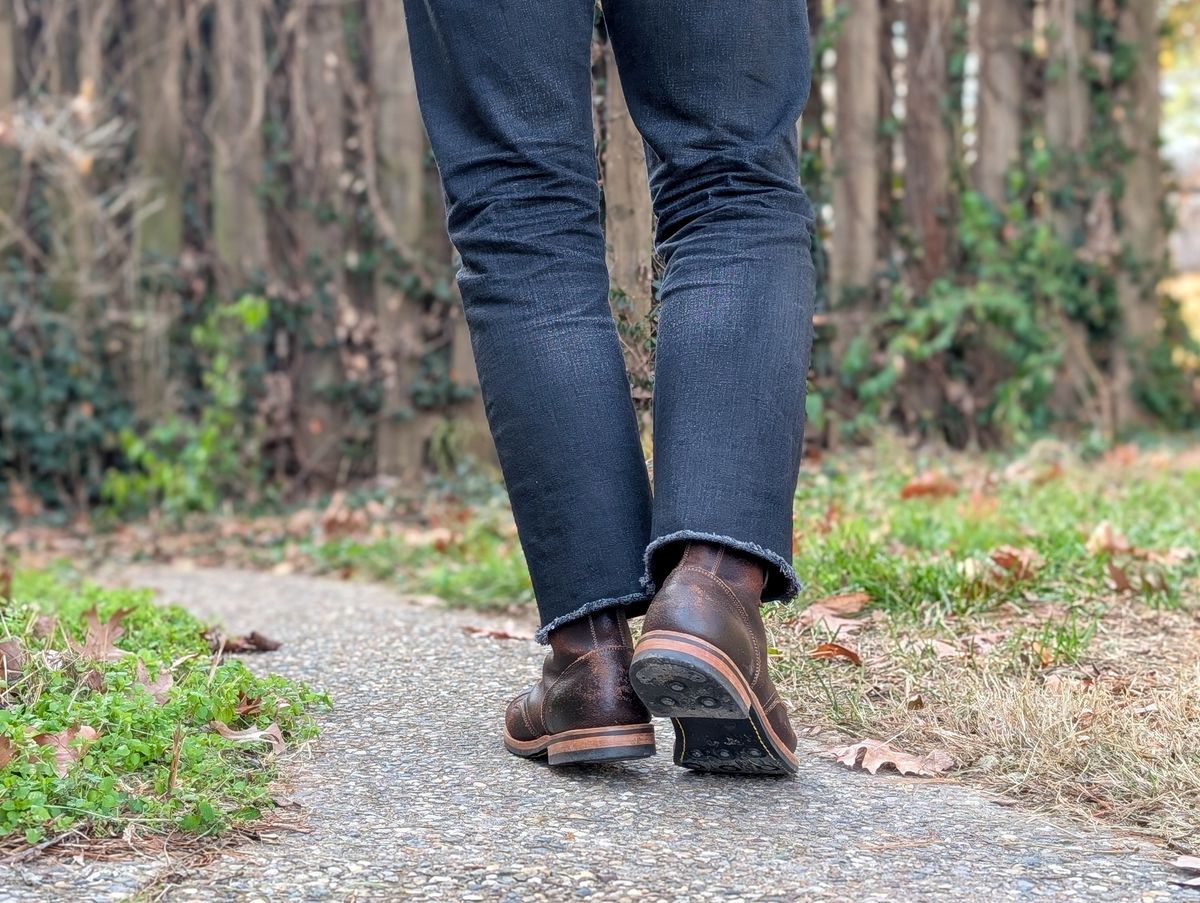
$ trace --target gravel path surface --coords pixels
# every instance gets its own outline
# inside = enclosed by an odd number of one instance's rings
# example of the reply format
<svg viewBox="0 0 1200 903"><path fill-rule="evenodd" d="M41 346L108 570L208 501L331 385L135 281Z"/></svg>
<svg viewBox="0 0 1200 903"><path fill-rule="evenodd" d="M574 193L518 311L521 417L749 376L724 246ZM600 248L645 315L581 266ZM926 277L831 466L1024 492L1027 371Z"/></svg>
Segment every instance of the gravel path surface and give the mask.
<svg viewBox="0 0 1200 903"><path fill-rule="evenodd" d="M498 732L505 701L534 676L542 654L533 642L499 640L464 634L464 625L496 626L482 616L417 605L381 588L326 580L221 571L141 569L123 574L122 582L159 588L163 597L240 630L258 629L285 642L280 652L251 659L252 666L299 676L331 691L337 708L323 719L324 734L306 755L291 764L291 795L304 806L309 832L280 834L274 843L250 845L199 869L154 860L120 864L49 861L0 869L0 900L122 900L136 895L173 900L784 900L1200 900L1200 894L1169 885L1174 874L1158 851L1119 835L1087 832L997 804L953 783L854 774L808 750L797 780L751 779L693 774L670 764L670 727L660 725L658 757L625 765L554 770L510 757L499 745Z"/></svg>

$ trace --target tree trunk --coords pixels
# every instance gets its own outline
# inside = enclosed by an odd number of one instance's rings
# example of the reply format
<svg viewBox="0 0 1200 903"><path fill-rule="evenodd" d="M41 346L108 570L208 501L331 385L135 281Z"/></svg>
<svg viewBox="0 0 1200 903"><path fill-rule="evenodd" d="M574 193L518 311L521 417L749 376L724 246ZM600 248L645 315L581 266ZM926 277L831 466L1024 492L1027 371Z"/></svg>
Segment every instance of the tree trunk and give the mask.
<svg viewBox="0 0 1200 903"><path fill-rule="evenodd" d="M7 133L6 117L11 116L18 96L17 43L17 26L11 4L6 0L0 0L0 213L14 220L18 219L19 213L13 209L17 199L19 182L20 153L7 145ZM10 224L0 217L0 252L5 249L8 230Z"/></svg>
<svg viewBox="0 0 1200 903"><path fill-rule="evenodd" d="M139 117L138 152L141 170L153 183L154 211L139 222L135 246L139 257L147 254L170 259L178 258L182 248L184 188L182 71L184 44L182 12L178 0L141 0L134 9L135 44L138 61L136 84Z"/></svg>
<svg viewBox="0 0 1200 903"><path fill-rule="evenodd" d="M265 106L267 77L263 32L263 0L215 0L214 51L216 60L211 137L213 146L212 205L212 238L219 264L218 284L227 298L246 288L251 278L264 274L269 263L265 217L258 197L264 154L261 124Z"/></svg>
<svg viewBox="0 0 1200 903"><path fill-rule="evenodd" d="M1088 130L1089 102L1083 67L1090 51L1090 36L1080 20L1088 0L1046 0L1047 48L1050 73L1047 78L1044 94L1045 131L1047 144L1055 159L1051 186L1052 193L1060 195L1064 180L1073 180L1078 176L1079 158L1083 152ZM1079 244L1082 235L1084 212L1080 197L1062 197L1051 205L1049 216L1058 238L1070 244Z"/></svg>
<svg viewBox="0 0 1200 903"><path fill-rule="evenodd" d="M880 0L851 0L838 39L836 51L836 124L833 137L833 200L834 222L830 275L833 286L831 296L834 306L847 306L854 310L869 309L877 264L878 200L880 175L878 165L879 120L880 14Z"/></svg>
<svg viewBox="0 0 1200 903"><path fill-rule="evenodd" d="M164 415L169 397L171 327L178 313L178 293L154 277L160 273L171 273L182 251L185 180L183 152L183 86L184 24L179 0L141 0L131 9L137 62L135 82L139 119L137 149L139 170L151 183L150 212L137 223L133 247L134 261L141 274L149 277L131 301L139 314L130 319L130 389L135 413L141 422L156 422Z"/></svg>
<svg viewBox="0 0 1200 903"><path fill-rule="evenodd" d="M891 125L895 116L896 86L896 56L893 41L894 26L899 16L899 0L880 0L880 60L878 86L880 127L877 144L878 192L877 265L886 266L893 256L895 239L894 230L897 218L894 188L897 152L897 140Z"/></svg>
<svg viewBox="0 0 1200 903"><path fill-rule="evenodd" d="M904 129L905 173L904 204L907 223L913 232L914 248L909 270L912 289L919 294L926 292L934 280L948 269L952 207L951 179L953 163L951 133L946 121L943 105L950 95L948 61L954 0L907 0L905 17L907 42L907 102Z"/></svg>
<svg viewBox="0 0 1200 903"><path fill-rule="evenodd" d="M376 100L378 179L382 201L400 237L410 249L421 247L428 216L425 187L427 144L419 112L403 8L392 0L372 0L370 11L372 49L371 74ZM383 409L377 432L377 466L380 473L415 481L424 467L427 445L435 419L414 407L411 392L426 344L424 336L425 299L386 282L382 273L377 288L380 346L384 378Z"/></svg>
<svg viewBox="0 0 1200 903"><path fill-rule="evenodd" d="M606 51L604 190L605 210L605 231L614 313L618 321L638 330L650 313L652 301L653 216L649 192L643 141L630 116L621 87L616 63L609 44ZM626 347L627 366L638 376L649 376L639 371L650 367L640 348Z"/></svg>
<svg viewBox="0 0 1200 903"><path fill-rule="evenodd" d="M301 23L296 42L291 96L294 184L301 198L296 231L303 272L303 292L309 300L305 340L297 360L294 387L296 410L295 447L302 475L326 487L339 481L346 422L336 396L346 387L346 375L340 358L338 332L340 319L352 305L345 291L343 229L345 206L340 181L344 171L345 105L340 68L347 65L340 6L308 0L300 8Z"/></svg>
<svg viewBox="0 0 1200 903"><path fill-rule="evenodd" d="M1025 59L1021 46L1028 40L1032 24L1031 9L1027 0L993 0L980 4L979 23L980 61L976 166L975 179L978 190L998 208L1003 208L1006 202L1007 173L1020 157Z"/></svg>
<svg viewBox="0 0 1200 903"><path fill-rule="evenodd" d="M1164 192L1163 172L1158 148L1161 114L1158 55L1159 51L1159 26L1156 3L1130 1L1119 13L1119 38L1134 49L1135 68L1127 82L1120 87L1120 103L1125 115L1120 121L1121 138L1130 155L1124 174L1124 189L1118 204L1121 240L1131 253L1133 268L1125 267L1119 277L1118 294L1122 323L1122 346L1117 353L1114 384L1115 424L1118 429L1135 424L1139 419L1134 396L1134 379L1158 331L1158 283L1164 272L1166 234L1161 209Z"/></svg>
<svg viewBox="0 0 1200 903"><path fill-rule="evenodd" d="M799 126L800 147L803 151L819 159L823 159L824 139L824 100L822 90L824 75L819 45L824 24L823 0L806 0L809 26L812 57L812 82L808 101ZM817 195L817 185L806 186L815 205L821 200Z"/></svg>

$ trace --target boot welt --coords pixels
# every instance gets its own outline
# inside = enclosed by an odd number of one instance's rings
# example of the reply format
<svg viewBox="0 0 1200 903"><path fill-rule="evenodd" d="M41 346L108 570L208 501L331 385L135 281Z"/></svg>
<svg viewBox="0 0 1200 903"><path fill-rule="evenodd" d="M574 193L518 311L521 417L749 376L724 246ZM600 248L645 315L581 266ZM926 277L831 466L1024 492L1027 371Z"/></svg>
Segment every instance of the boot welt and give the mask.
<svg viewBox="0 0 1200 903"><path fill-rule="evenodd" d="M578 729L544 735L536 739L524 741L515 739L505 731L503 741L509 752L525 758L533 758L545 755L550 766L586 762L611 762L652 756L656 753L653 725L641 724Z"/></svg>
<svg viewBox="0 0 1200 903"><path fill-rule="evenodd" d="M721 649L699 638L679 632L659 630L645 633L638 644L630 668L630 680L635 691L651 714L672 719L676 734L674 760L677 765L700 771L753 774L796 774L799 760L772 728L764 710L743 673Z"/></svg>

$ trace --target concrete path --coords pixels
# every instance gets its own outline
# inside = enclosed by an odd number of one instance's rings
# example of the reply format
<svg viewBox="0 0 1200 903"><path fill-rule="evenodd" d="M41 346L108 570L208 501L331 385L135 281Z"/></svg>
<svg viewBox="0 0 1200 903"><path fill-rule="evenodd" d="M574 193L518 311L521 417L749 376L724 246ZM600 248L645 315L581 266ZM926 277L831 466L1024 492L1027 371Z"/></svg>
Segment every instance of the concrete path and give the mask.
<svg viewBox="0 0 1200 903"><path fill-rule="evenodd" d="M794 781L691 774L670 764L670 728L660 726L658 757L626 765L557 771L515 759L501 749L497 735L504 703L534 676L542 653L534 643L465 635L463 625L492 625L480 615L412 604L382 588L333 581L232 572L153 569L125 573L125 583L157 587L163 596L238 631L257 629L285 642L280 652L251 659L251 665L300 677L331 691L337 709L323 719L324 734L303 759L291 765L291 795L303 805L311 831L281 834L273 844L250 845L199 869L156 860L113 865L50 861L0 870L0 900L96 899L241 900L710 900L1200 900L1200 894L1172 886L1162 853L1119 835L1088 832L1007 807L951 783L854 774L809 750Z"/></svg>

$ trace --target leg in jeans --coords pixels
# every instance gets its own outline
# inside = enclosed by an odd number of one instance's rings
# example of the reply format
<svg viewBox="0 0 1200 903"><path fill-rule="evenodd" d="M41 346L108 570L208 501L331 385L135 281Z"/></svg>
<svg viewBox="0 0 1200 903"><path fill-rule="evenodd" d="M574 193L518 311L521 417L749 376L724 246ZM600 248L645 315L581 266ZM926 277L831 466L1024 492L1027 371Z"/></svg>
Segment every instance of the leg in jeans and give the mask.
<svg viewBox="0 0 1200 903"><path fill-rule="evenodd" d="M631 684L651 713L674 719L676 764L699 770L783 774L797 771L796 738L768 671L767 638L759 610L761 600L793 596L798 586L791 562L793 500L802 446L805 388L812 336L814 273L810 255L811 209L798 183L796 124L807 98L810 64L805 0L709 0L605 0L605 14L629 108L646 142L652 195L658 219L657 245L666 265L661 290L655 395L655 490L651 539L646 551L646 585L656 590L631 667Z"/></svg>
<svg viewBox="0 0 1200 903"><path fill-rule="evenodd" d="M806 377L812 338L814 272L810 252L811 207L799 185L796 124L808 97L810 62L805 0L711 0L606 0L605 16L631 113L646 142L659 252L664 259L654 398L654 497L652 538L646 555L648 580L656 587L671 570L688 539L708 539L754 554L767 566L766 598L790 597L799 589L791 563L793 501L802 447Z"/></svg>
<svg viewBox="0 0 1200 903"><path fill-rule="evenodd" d="M447 198L449 233L463 261L458 276L486 409L531 575L546 639L552 629L596 610L647 602L640 581L650 522L649 486L621 350L610 310L591 114L590 47L594 6L587 0L407 0L406 9L420 104Z"/></svg>
<svg viewBox="0 0 1200 903"><path fill-rule="evenodd" d="M450 235L463 260L458 278L486 409L532 579L543 625L538 638L550 645L541 680L513 700L505 715L504 744L522 757L546 756L551 764L636 758L655 752L650 718L628 683L632 646L623 610L649 601L641 580L650 526L650 493L624 363L610 310L591 114L590 46L594 11L593 0L405 0L410 42L422 112L446 195Z"/></svg>

